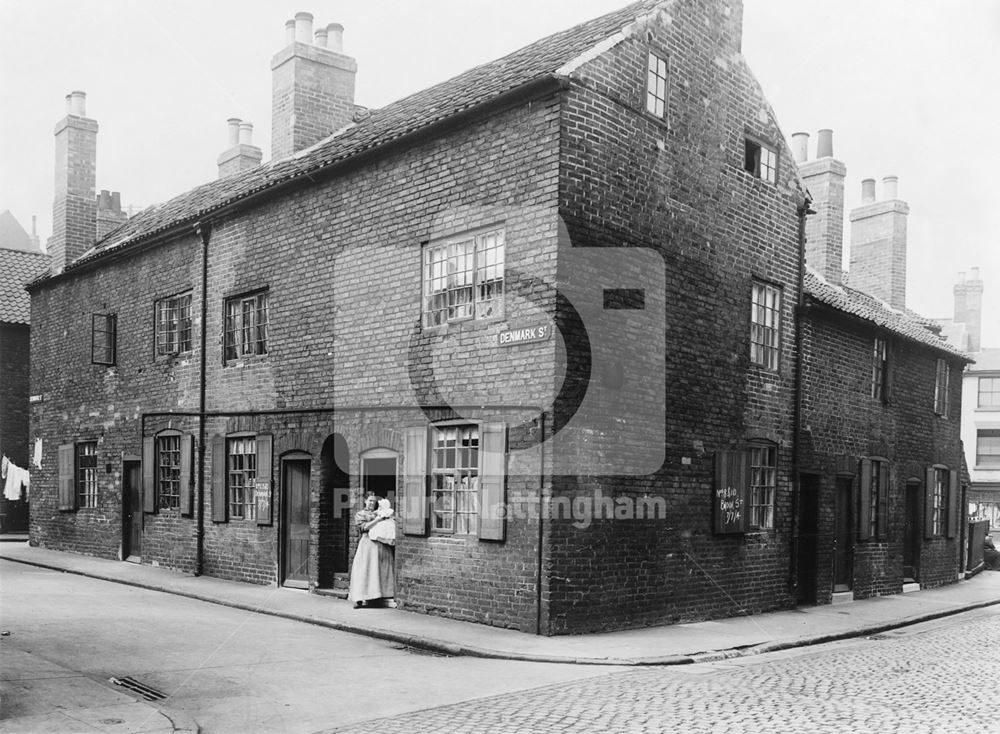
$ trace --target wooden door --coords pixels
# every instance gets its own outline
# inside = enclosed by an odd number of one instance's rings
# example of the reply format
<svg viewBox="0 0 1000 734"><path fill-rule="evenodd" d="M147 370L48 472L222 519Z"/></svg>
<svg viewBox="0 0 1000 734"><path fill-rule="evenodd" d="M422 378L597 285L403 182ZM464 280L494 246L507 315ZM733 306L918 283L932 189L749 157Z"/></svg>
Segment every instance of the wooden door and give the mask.
<svg viewBox="0 0 1000 734"><path fill-rule="evenodd" d="M308 588L309 572L308 564L309 554L309 493L310 461L301 459L286 460L282 461L282 494L283 534L282 571L283 585L298 588Z"/></svg>
<svg viewBox="0 0 1000 734"><path fill-rule="evenodd" d="M122 511L123 528L122 547L122 559L137 562L141 559L143 520L143 510L141 478L141 462L137 461L125 460L123 464Z"/></svg>
<svg viewBox="0 0 1000 734"><path fill-rule="evenodd" d="M905 508L905 520L903 550L903 574L905 579L911 581L919 581L920 531L919 512L920 484L908 483L906 487Z"/></svg>
<svg viewBox="0 0 1000 734"><path fill-rule="evenodd" d="M854 514L853 480L849 478L838 478L836 484L835 544L834 561L834 592L850 591L853 587L853 554L855 537Z"/></svg>

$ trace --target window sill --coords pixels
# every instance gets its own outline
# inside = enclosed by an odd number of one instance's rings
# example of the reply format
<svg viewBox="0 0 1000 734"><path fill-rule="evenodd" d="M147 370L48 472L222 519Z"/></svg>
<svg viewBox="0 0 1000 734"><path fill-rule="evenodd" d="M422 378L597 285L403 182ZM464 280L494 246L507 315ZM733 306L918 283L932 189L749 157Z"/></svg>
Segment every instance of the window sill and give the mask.
<svg viewBox="0 0 1000 734"><path fill-rule="evenodd" d="M223 369L236 368L244 368L266 361L270 355L270 353L266 354L250 356L246 356L225 361L222 365Z"/></svg>

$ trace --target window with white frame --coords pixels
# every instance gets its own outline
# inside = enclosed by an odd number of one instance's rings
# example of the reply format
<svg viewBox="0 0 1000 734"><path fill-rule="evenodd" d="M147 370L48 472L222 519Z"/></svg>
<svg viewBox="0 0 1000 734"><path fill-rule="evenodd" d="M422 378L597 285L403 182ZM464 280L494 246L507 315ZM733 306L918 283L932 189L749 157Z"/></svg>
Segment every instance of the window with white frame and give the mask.
<svg viewBox="0 0 1000 734"><path fill-rule="evenodd" d="M885 402L887 398L888 352L886 340L882 337L876 337L874 341L871 376L871 397Z"/></svg>
<svg viewBox="0 0 1000 734"><path fill-rule="evenodd" d="M268 353L268 293L264 291L227 299L225 303L224 358L225 363L246 356L262 355Z"/></svg>
<svg viewBox="0 0 1000 734"><path fill-rule="evenodd" d="M772 445L750 446L750 526L761 529L770 529L774 527L774 510L777 476L776 448Z"/></svg>
<svg viewBox="0 0 1000 734"><path fill-rule="evenodd" d="M928 511L932 513L931 528L934 536L943 535L946 529L947 514L947 506L946 502L949 483L949 473L947 468L935 468L933 472L933 486L930 496L932 501Z"/></svg>
<svg viewBox="0 0 1000 734"><path fill-rule="evenodd" d="M751 362L771 370L777 370L779 365L780 321L781 293L780 289L770 284L755 282L752 288L751 339Z"/></svg>
<svg viewBox="0 0 1000 734"><path fill-rule="evenodd" d="M976 437L976 467L1000 467L1000 429L978 429Z"/></svg>
<svg viewBox="0 0 1000 734"><path fill-rule="evenodd" d="M97 478L98 474L97 463L97 441L90 441L77 443L75 453L75 486L77 498L76 503L76 508L97 508L98 491Z"/></svg>
<svg viewBox="0 0 1000 734"><path fill-rule="evenodd" d="M227 480L229 511L229 518L252 520L256 519L256 509L254 487L257 471L257 459L256 438L251 436L229 438L227 442Z"/></svg>
<svg viewBox="0 0 1000 734"><path fill-rule="evenodd" d="M181 466L181 441L179 435L163 435L156 438L156 474L159 508L164 509L177 509L180 505Z"/></svg>
<svg viewBox="0 0 1000 734"><path fill-rule="evenodd" d="M934 412L943 417L947 417L949 409L949 392L950 372L948 362L944 359L940 357L937 361L934 406Z"/></svg>
<svg viewBox="0 0 1000 734"><path fill-rule="evenodd" d="M667 60L653 52L648 53L646 110L660 119L665 117L667 108L667 89L668 69Z"/></svg>
<svg viewBox="0 0 1000 734"><path fill-rule="evenodd" d="M1000 409L1000 377L994 376L983 376L978 378L978 394L977 407L989 409L994 408Z"/></svg>
<svg viewBox="0 0 1000 734"><path fill-rule="evenodd" d="M431 433L431 527L434 532L468 535L477 533L480 456L479 458L479 427L474 425L433 426Z"/></svg>
<svg viewBox="0 0 1000 734"><path fill-rule="evenodd" d="M92 314L92 363L101 365L114 366L116 361L116 316L112 314Z"/></svg>
<svg viewBox="0 0 1000 734"><path fill-rule="evenodd" d="M777 154L776 149L746 137L745 142L745 151L744 170L756 177L772 184L776 184L777 176Z"/></svg>
<svg viewBox="0 0 1000 734"><path fill-rule="evenodd" d="M155 339L157 355L168 355L184 353L192 351L192 336L191 293L185 293L156 301L155 314Z"/></svg>
<svg viewBox="0 0 1000 734"><path fill-rule="evenodd" d="M505 256L505 238L503 229L495 229L453 238L439 243L425 245L423 259L423 304L424 326L431 327L457 321L489 319L503 316Z"/></svg>

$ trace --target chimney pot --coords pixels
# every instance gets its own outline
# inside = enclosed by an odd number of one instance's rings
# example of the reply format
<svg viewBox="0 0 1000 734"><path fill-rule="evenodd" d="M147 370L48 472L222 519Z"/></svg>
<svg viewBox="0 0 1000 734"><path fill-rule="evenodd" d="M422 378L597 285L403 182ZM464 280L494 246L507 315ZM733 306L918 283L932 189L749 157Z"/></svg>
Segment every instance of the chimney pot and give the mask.
<svg viewBox="0 0 1000 734"><path fill-rule="evenodd" d="M239 140L241 119L236 117L227 119L228 129L228 145L231 147L236 145L240 142Z"/></svg>
<svg viewBox="0 0 1000 734"><path fill-rule="evenodd" d="M295 42L296 28L296 22L293 18L285 22L286 40L286 45L289 45Z"/></svg>
<svg viewBox="0 0 1000 734"><path fill-rule="evenodd" d="M792 134L792 149L794 160L798 163L802 163L808 161L808 150L809 134L805 132L797 132Z"/></svg>
<svg viewBox="0 0 1000 734"><path fill-rule="evenodd" d="M326 28L320 28L314 31L314 42L316 46L323 48L327 48L327 39L328 33Z"/></svg>
<svg viewBox="0 0 1000 734"><path fill-rule="evenodd" d="M112 209L116 212L121 212L121 196L120 192L115 191L111 193L111 201Z"/></svg>
<svg viewBox="0 0 1000 734"><path fill-rule="evenodd" d="M862 180L862 204L872 203L875 202L875 180L871 178Z"/></svg>
<svg viewBox="0 0 1000 734"><path fill-rule="evenodd" d="M979 270L979 266L970 268L970 281L979 281L980 279Z"/></svg>
<svg viewBox="0 0 1000 734"><path fill-rule="evenodd" d="M252 145L252 135L253 127L252 123L246 122L241 122L239 125L239 137L238 142L241 144Z"/></svg>
<svg viewBox="0 0 1000 734"><path fill-rule="evenodd" d="M300 12L295 14L295 40L302 43L311 44L313 40L313 14L306 12Z"/></svg>
<svg viewBox="0 0 1000 734"><path fill-rule="evenodd" d="M338 53L343 53L343 35L344 27L338 23L330 23L327 27L327 47L332 50Z"/></svg>
<svg viewBox="0 0 1000 734"><path fill-rule="evenodd" d="M71 115L82 117L86 117L86 109L85 105L86 95L84 91L74 91L66 96L67 102L67 113Z"/></svg>
<svg viewBox="0 0 1000 734"><path fill-rule="evenodd" d="M883 192L885 200L893 200L898 199L898 177L894 175L883 177Z"/></svg>
<svg viewBox="0 0 1000 734"><path fill-rule="evenodd" d="M822 129L818 131L817 152L817 158L829 157L833 157L833 144L832 139L833 133L832 129Z"/></svg>

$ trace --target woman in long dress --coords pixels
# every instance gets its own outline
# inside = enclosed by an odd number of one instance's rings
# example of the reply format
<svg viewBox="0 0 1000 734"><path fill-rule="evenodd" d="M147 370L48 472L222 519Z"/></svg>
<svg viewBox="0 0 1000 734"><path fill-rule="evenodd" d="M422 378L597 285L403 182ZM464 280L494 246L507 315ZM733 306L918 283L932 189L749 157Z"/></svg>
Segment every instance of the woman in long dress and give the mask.
<svg viewBox="0 0 1000 734"><path fill-rule="evenodd" d="M368 535L368 530L381 520L375 512L378 497L369 494L365 499L364 508L355 514L355 525L359 528L360 536L351 570L348 600L354 602L356 607L373 606L373 602L384 600L386 606L395 607L394 549L389 545L371 540Z"/></svg>

